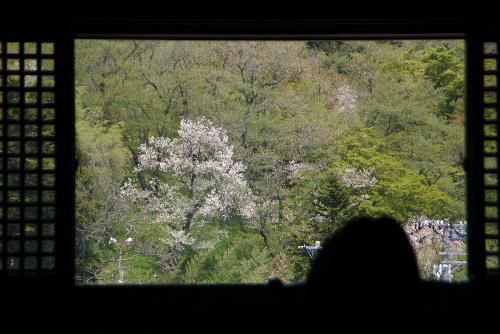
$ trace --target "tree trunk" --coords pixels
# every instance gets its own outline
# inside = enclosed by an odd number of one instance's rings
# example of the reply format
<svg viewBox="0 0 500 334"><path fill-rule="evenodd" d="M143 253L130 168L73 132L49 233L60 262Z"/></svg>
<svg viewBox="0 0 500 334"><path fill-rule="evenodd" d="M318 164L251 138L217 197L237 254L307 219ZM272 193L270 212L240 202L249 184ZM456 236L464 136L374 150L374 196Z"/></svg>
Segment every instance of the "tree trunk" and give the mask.
<svg viewBox="0 0 500 334"><path fill-rule="evenodd" d="M247 122L245 122L244 127L244 129L241 136L242 144L243 148L246 149L247 149L248 144L248 126Z"/></svg>
<svg viewBox="0 0 500 334"><path fill-rule="evenodd" d="M137 175L142 190L146 189L146 182L145 180L142 172L138 172ZM137 153L130 147L129 146L129 150L131 153L134 165L137 166L139 165L139 161Z"/></svg>
<svg viewBox="0 0 500 334"><path fill-rule="evenodd" d="M271 257L275 258L275 255L271 250L266 233L262 230L259 233L263 239L265 246L269 253Z"/></svg>
<svg viewBox="0 0 500 334"><path fill-rule="evenodd" d="M159 263L161 267L164 271L171 271L175 269L177 264L177 260L182 252L185 246L181 243L177 243L170 252L160 257L160 259Z"/></svg>
<svg viewBox="0 0 500 334"><path fill-rule="evenodd" d="M199 209L200 209L202 205L201 201L200 203L197 203L193 208L186 216L186 221L183 227L183 231L188 232L190 229L194 216L198 210Z"/></svg>
<svg viewBox="0 0 500 334"><path fill-rule="evenodd" d="M179 89L180 95L182 99L183 109L182 116L187 119L189 112L187 96L187 95L183 87L179 85Z"/></svg>
<svg viewBox="0 0 500 334"><path fill-rule="evenodd" d="M283 198L282 196L278 196L278 222L281 224L283 221L284 216L283 213Z"/></svg>

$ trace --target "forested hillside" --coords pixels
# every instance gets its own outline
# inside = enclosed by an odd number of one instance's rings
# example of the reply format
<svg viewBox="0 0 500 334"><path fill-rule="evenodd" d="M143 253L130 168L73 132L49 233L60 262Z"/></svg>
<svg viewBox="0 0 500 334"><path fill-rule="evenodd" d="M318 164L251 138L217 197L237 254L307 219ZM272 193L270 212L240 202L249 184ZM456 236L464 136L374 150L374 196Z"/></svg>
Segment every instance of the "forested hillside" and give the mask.
<svg viewBox="0 0 500 334"><path fill-rule="evenodd" d="M406 225L420 219L443 220L453 222L464 221L464 41L127 41L77 40L76 45L76 93L78 170L76 196L77 239L76 252L77 284L264 283L271 277L278 277L285 282L303 282L311 261L299 246L322 241L349 219L361 215L390 215ZM430 278L441 246L437 240L417 247L422 277Z"/></svg>

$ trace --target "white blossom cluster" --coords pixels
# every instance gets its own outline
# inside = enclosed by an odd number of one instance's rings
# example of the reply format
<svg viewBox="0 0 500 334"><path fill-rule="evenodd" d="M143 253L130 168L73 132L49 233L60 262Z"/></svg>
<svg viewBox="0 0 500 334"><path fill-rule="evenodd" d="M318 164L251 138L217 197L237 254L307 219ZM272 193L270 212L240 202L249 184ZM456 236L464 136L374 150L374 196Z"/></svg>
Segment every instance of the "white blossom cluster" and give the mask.
<svg viewBox="0 0 500 334"><path fill-rule="evenodd" d="M170 230L166 237L164 237L160 238L160 241L171 247L173 247L177 245L189 245L193 244L194 241L195 240L184 231L180 230Z"/></svg>
<svg viewBox="0 0 500 334"><path fill-rule="evenodd" d="M318 223L323 223L325 221L325 217L321 215L317 214L311 219L314 221L314 222L320 224Z"/></svg>
<svg viewBox="0 0 500 334"><path fill-rule="evenodd" d="M150 188L143 190L139 189L132 180L128 179L122 187L121 194L126 199L132 204L137 204L154 214L157 221L183 221L186 213L189 209L190 205L191 204L178 195L179 187L167 185L159 182L157 178L153 178L149 184Z"/></svg>
<svg viewBox="0 0 500 334"><path fill-rule="evenodd" d="M411 242L415 249L417 249L422 246L432 244L436 242L436 240L442 241L445 237L445 227L450 227L450 222L445 220L436 220L430 219L424 216L417 216L409 219L408 224L405 225L405 230ZM452 242L452 244L456 244L456 246L460 246L462 242L460 241L458 242Z"/></svg>
<svg viewBox="0 0 500 334"><path fill-rule="evenodd" d="M218 230L209 240L205 240L199 241L195 244L194 244L193 248L198 251L211 249L220 241L228 237L229 236L229 232L225 230Z"/></svg>
<svg viewBox="0 0 500 334"><path fill-rule="evenodd" d="M134 204L140 204L141 208L153 213L157 221L165 222L172 226L176 226L165 240L176 240L186 244L190 242L179 228L189 219L197 219L201 222L204 217L221 217L226 220L233 214L238 213L249 218L253 215L252 195L243 174L245 167L242 163L233 161L233 148L228 142L228 137L224 129L216 127L209 121L204 118L199 121L182 120L177 138L150 138L149 144L142 144L139 149L138 156L138 164L135 169L135 173L153 172L157 175L165 175L174 182L162 182L159 177L153 177L143 189L130 179L122 187L121 195Z"/></svg>
<svg viewBox="0 0 500 334"><path fill-rule="evenodd" d="M356 104L358 99L358 96L351 87L350 85L344 84L336 89L335 93L333 97L333 101L339 106L339 110L342 112L350 113L355 111Z"/></svg>
<svg viewBox="0 0 500 334"><path fill-rule="evenodd" d="M309 165L305 163L300 163L293 160L291 160L288 165L287 168L288 175L288 179L293 180L299 178L300 174L305 171L310 169L310 165Z"/></svg>
<svg viewBox="0 0 500 334"><path fill-rule="evenodd" d="M341 173L340 178L341 183L345 186L354 189L358 189L367 188L372 186L376 184L378 180L376 178L373 174L373 169L365 170L359 170L356 168L348 168Z"/></svg>
<svg viewBox="0 0 500 334"><path fill-rule="evenodd" d="M405 225L405 230L415 250L424 245L429 245L434 243L436 239L441 241L443 234L443 227L441 221L437 221L429 219L424 216L417 216L409 219L408 224Z"/></svg>

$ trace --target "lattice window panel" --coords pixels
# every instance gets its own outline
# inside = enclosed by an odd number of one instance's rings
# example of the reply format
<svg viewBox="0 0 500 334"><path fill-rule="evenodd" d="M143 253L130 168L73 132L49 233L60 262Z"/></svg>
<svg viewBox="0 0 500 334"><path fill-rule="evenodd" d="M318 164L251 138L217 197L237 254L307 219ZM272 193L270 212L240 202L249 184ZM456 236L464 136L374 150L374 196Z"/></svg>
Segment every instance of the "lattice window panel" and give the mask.
<svg viewBox="0 0 500 334"><path fill-rule="evenodd" d="M1 119L0 132L1 143L0 148L1 155L0 200L1 206L0 217L1 221L0 236L0 276L11 275L36 275L51 274L55 273L56 155L56 137L55 46L54 41L2 40L0 44L0 115Z"/></svg>
<svg viewBox="0 0 500 334"><path fill-rule="evenodd" d="M483 264L487 274L496 274L500 273L500 249L499 244L500 240L499 225L500 220L499 205L500 170L499 169L500 147L499 133L500 129L500 116L498 108L499 104L498 100L499 96L499 51L497 42L484 42L482 56L482 100L483 122L484 176L483 180L485 192L484 195L485 202L484 213L485 227L484 236L485 234L484 252L485 256Z"/></svg>

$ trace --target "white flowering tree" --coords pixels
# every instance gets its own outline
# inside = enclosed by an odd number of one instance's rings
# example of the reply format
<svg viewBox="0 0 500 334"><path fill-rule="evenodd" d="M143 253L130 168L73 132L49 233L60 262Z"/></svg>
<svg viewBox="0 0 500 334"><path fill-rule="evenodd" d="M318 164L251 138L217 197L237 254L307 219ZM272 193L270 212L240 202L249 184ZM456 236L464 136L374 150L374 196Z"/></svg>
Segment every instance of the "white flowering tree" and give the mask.
<svg viewBox="0 0 500 334"><path fill-rule="evenodd" d="M212 218L227 220L236 215L252 218L254 210L252 194L243 174L245 167L242 163L233 160L233 147L228 142L228 137L224 129L216 127L208 120L203 119L199 121L181 120L177 138L150 138L149 143L140 145L138 156L138 164L133 171L146 177L146 182L141 186L132 178L127 180L122 188L122 195L142 211L150 214L150 219L157 223L161 224L164 235L160 238L171 250L169 258L175 258L186 245L197 242L190 232L194 224L201 224Z"/></svg>
<svg viewBox="0 0 500 334"><path fill-rule="evenodd" d="M424 278L428 279L433 278L433 266L439 264L442 258L441 253L443 250L444 240L447 239L449 251L458 253L465 252L466 243L462 240L450 240L450 236L444 228L452 222L445 220L439 220L431 219L425 216L416 216L410 218L404 226L406 232L416 254L421 274Z"/></svg>
<svg viewBox="0 0 500 334"><path fill-rule="evenodd" d="M360 170L356 168L348 168L341 172L340 179L341 183L345 186L349 188L356 189L365 189L371 187L377 183L377 180L373 173L373 168L366 170Z"/></svg>
<svg viewBox="0 0 500 334"><path fill-rule="evenodd" d="M355 112L358 99L358 96L351 86L347 84L343 84L335 89L333 96L330 97L330 104L337 105L340 112L347 114L352 114Z"/></svg>

